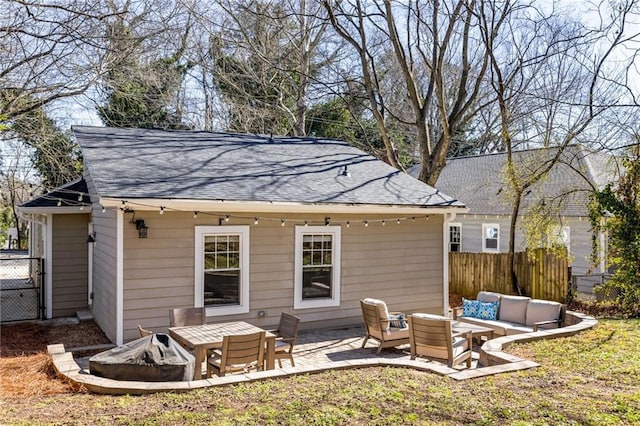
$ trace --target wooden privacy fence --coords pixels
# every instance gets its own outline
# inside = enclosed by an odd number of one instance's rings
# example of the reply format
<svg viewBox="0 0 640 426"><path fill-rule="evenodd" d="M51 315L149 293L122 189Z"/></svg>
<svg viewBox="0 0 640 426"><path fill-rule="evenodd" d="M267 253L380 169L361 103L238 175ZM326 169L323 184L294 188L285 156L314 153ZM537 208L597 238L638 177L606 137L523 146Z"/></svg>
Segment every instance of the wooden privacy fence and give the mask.
<svg viewBox="0 0 640 426"><path fill-rule="evenodd" d="M479 291L491 291L506 294L517 294L516 290L512 287L510 277L510 270L507 253L477 253L449 252L449 291L467 298L474 299ZM557 256L544 249L536 249L530 257L527 252L519 252L515 254L516 276L524 295L539 299L552 300L566 303L569 289L568 262L566 257Z"/></svg>

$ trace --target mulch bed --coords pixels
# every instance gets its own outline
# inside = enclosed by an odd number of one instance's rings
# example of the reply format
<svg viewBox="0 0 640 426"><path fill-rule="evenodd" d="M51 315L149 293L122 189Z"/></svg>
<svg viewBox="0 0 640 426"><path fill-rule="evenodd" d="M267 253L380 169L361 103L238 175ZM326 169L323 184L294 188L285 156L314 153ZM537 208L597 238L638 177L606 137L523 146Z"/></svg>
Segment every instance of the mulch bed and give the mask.
<svg viewBox="0 0 640 426"><path fill-rule="evenodd" d="M51 325L43 323L21 323L2 325L0 332L0 377L2 377L2 386L0 386L0 397L17 396L53 395L81 391L73 388L68 384L55 378L50 357L47 353L47 345L63 343L66 349L111 343L100 328L92 321L83 321L77 324Z"/></svg>

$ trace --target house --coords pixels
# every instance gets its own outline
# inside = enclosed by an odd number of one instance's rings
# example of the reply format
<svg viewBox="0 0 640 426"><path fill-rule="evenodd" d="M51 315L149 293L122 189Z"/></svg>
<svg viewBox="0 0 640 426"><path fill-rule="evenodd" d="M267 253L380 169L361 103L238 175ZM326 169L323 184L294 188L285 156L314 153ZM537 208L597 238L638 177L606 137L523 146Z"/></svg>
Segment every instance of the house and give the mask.
<svg viewBox="0 0 640 426"><path fill-rule="evenodd" d="M448 309L447 223L458 213L468 211L462 203L343 142L325 139L164 130L73 127L84 161L84 178L24 204L20 210L43 229L43 253L47 259L47 317L68 314L67 299L73 297L76 310L88 309L109 338L118 344L137 337L137 324L155 331L167 330L169 308L206 306L208 322L244 319L263 326L276 324L282 311L298 314L305 329L361 323L360 298L381 297L395 310L443 313ZM86 262L82 272L74 264ZM79 277L71 288L70 276Z"/></svg>
<svg viewBox="0 0 640 426"><path fill-rule="evenodd" d="M577 144L566 147L557 163L545 177L526 191L520 211L515 242L517 252L526 249L523 224L525 216L534 209L540 209L553 218L556 224L552 235L547 236L547 244L562 244L568 248L573 274L601 273L606 271L603 264L592 265L591 257L593 235L588 212L589 193L615 180L618 174L615 158L607 154L590 150L582 145ZM484 155L449 158L436 184L439 189L464 201L470 212L457 216L449 225L449 251L480 252L507 252L512 207L508 197L508 188L504 181L507 153L497 153ZM519 172L529 173L544 168L557 152L557 148L542 148L514 152L514 161ZM414 176L418 176L419 168L415 166L408 171ZM603 242L605 235L596 235Z"/></svg>

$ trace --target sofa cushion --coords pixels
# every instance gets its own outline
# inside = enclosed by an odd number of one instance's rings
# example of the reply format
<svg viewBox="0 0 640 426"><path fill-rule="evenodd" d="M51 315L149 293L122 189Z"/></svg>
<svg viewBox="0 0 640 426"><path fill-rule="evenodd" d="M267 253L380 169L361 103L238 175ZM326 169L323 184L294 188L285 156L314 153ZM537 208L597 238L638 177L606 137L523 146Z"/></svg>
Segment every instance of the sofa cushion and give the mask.
<svg viewBox="0 0 640 426"><path fill-rule="evenodd" d="M478 312L477 310L476 318L480 319L491 320L496 320L499 306L499 302L480 302Z"/></svg>
<svg viewBox="0 0 640 426"><path fill-rule="evenodd" d="M503 295L501 298L498 318L502 321L525 325L526 321L526 313L528 304L531 299L528 297L507 295Z"/></svg>
<svg viewBox="0 0 640 426"><path fill-rule="evenodd" d="M507 323L505 327L506 333L507 336L511 335L527 333L532 333L533 331L532 327L528 327L521 324L511 323Z"/></svg>
<svg viewBox="0 0 640 426"><path fill-rule="evenodd" d="M558 302L535 299L529 301L527 308L525 325L532 327L536 322L556 320L560 318L559 317L562 305ZM558 324L547 324L540 327L542 329L556 328Z"/></svg>
<svg viewBox="0 0 640 426"><path fill-rule="evenodd" d="M379 318L381 319L381 325L383 330L389 328L389 321L384 319L389 319L389 314L387 306L385 302L381 300L372 298L366 298L362 301L368 304L375 305L378 311Z"/></svg>
<svg viewBox="0 0 640 426"><path fill-rule="evenodd" d="M463 298L462 315L468 317L477 317L481 302L478 300L470 300Z"/></svg>
<svg viewBox="0 0 640 426"><path fill-rule="evenodd" d="M406 320L405 315L404 313L399 313L397 314L390 314L389 317L389 323L390 327L402 329L408 327L408 324Z"/></svg>
<svg viewBox="0 0 640 426"><path fill-rule="evenodd" d="M486 291L479 291L476 299L482 302L500 302L502 295L498 293Z"/></svg>

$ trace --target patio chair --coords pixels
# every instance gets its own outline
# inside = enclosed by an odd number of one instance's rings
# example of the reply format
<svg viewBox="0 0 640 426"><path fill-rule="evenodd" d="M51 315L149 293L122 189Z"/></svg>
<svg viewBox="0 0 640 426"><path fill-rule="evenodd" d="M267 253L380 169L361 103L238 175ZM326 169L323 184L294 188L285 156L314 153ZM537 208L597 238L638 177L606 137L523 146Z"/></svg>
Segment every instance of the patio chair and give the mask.
<svg viewBox="0 0 640 426"><path fill-rule="evenodd" d="M289 359L291 366L295 366L293 355L293 349L296 341L300 318L294 315L282 311L278 328L270 332L276 334L275 349L275 357L278 361L279 367L282 368L282 359Z"/></svg>
<svg viewBox="0 0 640 426"><path fill-rule="evenodd" d="M149 330L142 328L141 325L139 325L137 326L140 336L141 337L145 337L153 334L153 332Z"/></svg>
<svg viewBox="0 0 640 426"><path fill-rule="evenodd" d="M471 367L472 357L472 332L468 331L457 333L452 333L451 319L442 316L436 315L416 313L409 316L409 333L411 356L412 360L419 356L423 356L447 361L447 364L450 368L466 360L467 369Z"/></svg>
<svg viewBox="0 0 640 426"><path fill-rule="evenodd" d="M170 327L180 326L199 325L205 324L206 320L206 310L203 306L199 308L178 308L170 309L169 313L170 323Z"/></svg>
<svg viewBox="0 0 640 426"><path fill-rule="evenodd" d="M409 332L407 327L400 328L391 326L390 317L386 304L382 300L367 298L360 301L365 327L366 335L362 344L362 348L364 348L368 340L372 339L376 340L379 344L377 351L378 355L383 348L393 347L409 343ZM392 316L400 313L391 313Z"/></svg>
<svg viewBox="0 0 640 426"><path fill-rule="evenodd" d="M207 361L207 378L211 378L211 373L214 372L219 376L224 376L228 373L248 372L252 370L261 371L263 367L265 347L265 331L255 333L235 335L227 335L223 337L222 349L219 351L214 351L212 356Z"/></svg>

